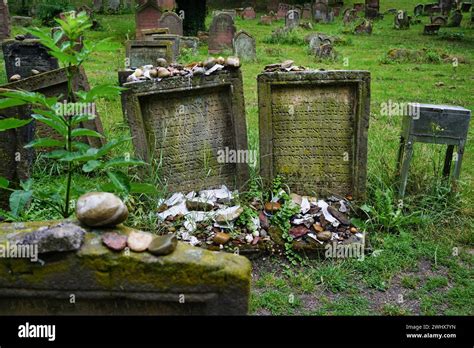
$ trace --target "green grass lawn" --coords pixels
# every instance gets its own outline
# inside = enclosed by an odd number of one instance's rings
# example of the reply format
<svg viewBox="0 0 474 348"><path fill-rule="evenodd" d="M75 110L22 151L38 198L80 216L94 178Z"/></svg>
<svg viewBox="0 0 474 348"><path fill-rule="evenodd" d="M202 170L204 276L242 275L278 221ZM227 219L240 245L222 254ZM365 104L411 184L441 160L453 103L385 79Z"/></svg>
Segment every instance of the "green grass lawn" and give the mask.
<svg viewBox="0 0 474 348"><path fill-rule="evenodd" d="M291 267L283 258L273 257L255 260L254 267L251 311L255 314L355 315L399 315L418 314L437 315L474 315L474 274L472 269L474 246L474 157L473 126L470 127L458 192L450 192L438 176L443 160L444 148L440 146L416 145L402 215L407 219L393 217L395 202L393 195L395 184L394 170L399 138L401 117L380 116L381 104L389 102L417 102L458 105L474 111L474 28L468 28L470 15L465 13L462 28L442 28L439 37L422 36L423 24L412 25L409 30L393 30L393 15L387 14L383 20L375 22L373 35L354 36L343 26L341 16L332 24L315 24L312 31L299 29L301 37L314 31L340 36L343 42L335 46L338 56L334 61L317 61L303 44L290 45L265 43L273 30L284 25L282 20L270 26L259 25L257 20L236 20L237 29L244 29L256 37L258 59L254 62L244 62L242 67L249 143L252 149L258 149L258 118L256 77L265 65L290 59L299 65L315 69L336 69L369 70L372 75L368 165L368 203L373 209L372 219L367 225L370 249L378 251L366 256L365 260L309 260L306 266ZM124 40L134 37L135 25L133 15L98 16L103 27L101 31L90 32L90 39L99 39L110 36L122 46L117 52L96 54L85 66L91 85L104 82L117 83L117 71L125 66ZM112 138L129 133L118 99L99 103L98 109L107 137ZM456 68L449 61L389 63L385 58L388 51L394 48L425 50L433 60L445 54L457 58L460 63ZM35 176L38 185L57 185L50 177L62 169L38 164ZM147 224L146 218L154 215L155 206L137 202L134 223L140 227ZM419 0L382 0L382 12L392 7L412 11ZM207 58L207 47L202 46L196 56L185 56L183 63ZM74 179L91 189L101 179L78 176ZM28 215L30 219L44 217L46 212L33 205ZM410 213L422 216L422 222L410 221ZM134 151L129 143L118 150L122 152ZM6 81L2 64L0 68L0 81ZM421 17L422 23L428 23L429 17ZM22 28L14 28L14 34L20 33ZM348 6L356 1L345 1Z"/></svg>

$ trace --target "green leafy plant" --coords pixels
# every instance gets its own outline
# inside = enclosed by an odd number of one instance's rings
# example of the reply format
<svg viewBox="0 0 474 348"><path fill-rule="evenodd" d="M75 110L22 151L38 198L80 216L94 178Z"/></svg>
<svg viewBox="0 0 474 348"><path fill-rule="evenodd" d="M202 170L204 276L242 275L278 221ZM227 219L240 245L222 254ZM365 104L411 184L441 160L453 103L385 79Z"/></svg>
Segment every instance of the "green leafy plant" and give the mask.
<svg viewBox="0 0 474 348"><path fill-rule="evenodd" d="M0 109L30 104L33 111L32 118L37 122L43 123L54 131L55 137L37 138L24 147L46 150L43 156L65 165L65 187L53 193L34 188L32 180L21 184L21 190L10 189L8 180L1 178L0 188L11 190L10 203L11 213L16 217L31 199L38 200L52 207L66 219L72 214L72 195L84 192L83 188L74 186L73 174L81 171L85 173L99 172L106 173L110 182L107 189L122 193L137 192L149 193L153 188L143 184L133 186L128 177L120 168L145 164L128 156L109 158L110 152L119 145L131 139L127 137L111 140L98 149L80 141L85 137L104 137L99 133L91 129L81 128L81 123L96 117L88 106L94 105L99 98L110 98L118 96L123 89L117 86L104 84L96 86L88 91L76 90L73 84L76 75L80 73L80 67L92 52L116 49L106 39L95 43L91 43L83 39L86 30L91 27L90 19L84 11L78 14L72 12L67 14L64 20L56 19L61 29L56 32L53 37L36 28L29 31L40 39L41 43L49 49L51 55L57 58L65 68L67 76L67 96L47 97L40 93L16 90L10 90L0 93ZM0 129L8 129L25 125L29 120L7 119L0 121Z"/></svg>

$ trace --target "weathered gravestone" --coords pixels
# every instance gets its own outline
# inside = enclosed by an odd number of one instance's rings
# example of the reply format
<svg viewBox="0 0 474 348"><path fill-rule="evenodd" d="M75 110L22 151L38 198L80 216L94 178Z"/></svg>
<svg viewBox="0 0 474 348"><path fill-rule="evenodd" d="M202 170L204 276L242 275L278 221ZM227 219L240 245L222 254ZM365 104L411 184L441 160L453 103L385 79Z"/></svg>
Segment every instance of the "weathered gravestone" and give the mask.
<svg viewBox="0 0 474 348"><path fill-rule="evenodd" d="M354 3L353 5L353 9L354 9L358 12L362 12L364 10L365 6L365 4L363 3Z"/></svg>
<svg viewBox="0 0 474 348"><path fill-rule="evenodd" d="M454 4L454 0L439 0L438 5L441 9L441 11L443 14L447 14L452 10L455 5Z"/></svg>
<svg viewBox="0 0 474 348"><path fill-rule="evenodd" d="M463 2L461 5L461 11L464 12L469 12L472 6L472 3L470 2Z"/></svg>
<svg viewBox="0 0 474 348"><path fill-rule="evenodd" d="M343 16L343 20L344 26L353 22L358 18L358 14L356 10L354 9L346 9Z"/></svg>
<svg viewBox="0 0 474 348"><path fill-rule="evenodd" d="M103 0L94 0L93 3L93 7L92 7L95 13L96 12L101 12L103 9Z"/></svg>
<svg viewBox="0 0 474 348"><path fill-rule="evenodd" d="M237 16L237 11L234 9L223 9L221 10L217 10L212 12L213 17L217 16L218 15L223 13L226 14L230 15L234 22Z"/></svg>
<svg viewBox="0 0 474 348"><path fill-rule="evenodd" d="M104 229L85 227L72 220L0 224L0 245L12 248L12 233L21 238L62 232L66 236L75 233L79 249L66 252L39 253L40 262L33 256L28 244L16 248L23 252L24 258L0 258L0 315L145 315L149 316L164 315L246 315L248 310L252 264L245 257L229 253L213 252L178 242L175 251L165 256L155 256L147 252L113 252L103 245L102 238L105 231L127 236L138 231L121 225L117 227ZM70 304L70 295L75 294L76 303Z"/></svg>
<svg viewBox="0 0 474 348"><path fill-rule="evenodd" d="M440 13L441 12L441 8L435 3L430 3L432 4L425 4L424 7L424 14L427 15L432 15L436 13Z"/></svg>
<svg viewBox="0 0 474 348"><path fill-rule="evenodd" d="M107 12L110 13L117 13L120 9L121 4L121 0L108 0L107 8Z"/></svg>
<svg viewBox="0 0 474 348"><path fill-rule="evenodd" d="M453 11L449 19L448 27L460 27L463 17L462 13L460 10L457 10Z"/></svg>
<svg viewBox="0 0 474 348"><path fill-rule="evenodd" d="M246 7L243 11L241 16L243 20L254 19L256 18L256 13L253 7Z"/></svg>
<svg viewBox="0 0 474 348"><path fill-rule="evenodd" d="M324 196L332 194L350 195L357 199L364 198L366 183L367 141L370 107L370 73L366 71L305 71L283 73L279 72L263 73L258 76L258 84L261 176L270 182L276 175L283 175L292 192L300 194L313 194Z"/></svg>
<svg viewBox="0 0 474 348"><path fill-rule="evenodd" d="M448 19L446 17L442 16L433 16L429 19L431 20L431 24L442 26L446 26L448 22Z"/></svg>
<svg viewBox="0 0 474 348"><path fill-rule="evenodd" d="M290 9L290 5L284 3L280 3L278 6L278 10L276 14L277 19L283 19L285 18L287 13Z"/></svg>
<svg viewBox="0 0 474 348"><path fill-rule="evenodd" d="M309 20L312 19L312 5L309 3L305 3L302 10L301 18L305 20Z"/></svg>
<svg viewBox="0 0 474 348"><path fill-rule="evenodd" d="M364 18L354 29L354 34L372 34L373 28L372 22L369 20Z"/></svg>
<svg viewBox="0 0 474 348"><path fill-rule="evenodd" d="M380 7L379 0L366 0L365 3L365 17L368 19L375 19L379 17L379 13Z"/></svg>
<svg viewBox="0 0 474 348"><path fill-rule="evenodd" d="M251 35L246 32L241 30L235 35L234 40L234 54L244 60L256 60L256 41Z"/></svg>
<svg viewBox="0 0 474 348"><path fill-rule="evenodd" d="M0 0L0 40L2 40L6 39L10 37L10 19L7 0Z"/></svg>
<svg viewBox="0 0 474 348"><path fill-rule="evenodd" d="M137 32L137 39L144 40L149 40L153 41L153 37L161 35L169 34L169 29L167 28L155 28L153 29L144 29Z"/></svg>
<svg viewBox="0 0 474 348"><path fill-rule="evenodd" d="M159 8L165 11L173 11L176 7L176 1L174 0L157 0Z"/></svg>
<svg viewBox="0 0 474 348"><path fill-rule="evenodd" d="M32 25L33 18L32 17L22 16L12 16L11 19L11 24L13 25L25 27L28 27Z"/></svg>
<svg viewBox="0 0 474 348"><path fill-rule="evenodd" d="M4 55L6 75L8 79L17 74L24 78L34 75L32 70L36 70L40 72L44 72L60 68L59 67L58 60L50 55L47 48L41 44L39 40L33 39L20 41L14 40L7 40L2 43L3 57Z"/></svg>
<svg viewBox="0 0 474 348"><path fill-rule="evenodd" d="M221 161L218 155L223 151L238 151L247 150L247 141L242 78L240 70L225 70L207 76L179 77L164 79L157 84L151 81L123 84L127 89L122 95L123 110L130 127L137 156L147 161L159 158L161 162L160 175L169 192L177 191L186 192L204 188L219 187L224 184L230 187L242 187L248 178L248 165L232 159Z"/></svg>
<svg viewBox="0 0 474 348"><path fill-rule="evenodd" d="M314 4L313 9L313 17L315 21L320 22L326 23L331 22L334 20L334 15L332 9L326 3L320 2L318 2Z"/></svg>
<svg viewBox="0 0 474 348"><path fill-rule="evenodd" d="M440 27L440 25L438 24L428 24L424 26L424 30L423 34L426 35L437 35L439 31Z"/></svg>
<svg viewBox="0 0 474 348"><path fill-rule="evenodd" d="M186 48L186 41L185 37L177 35L167 34L161 34L157 35L145 35L145 41L152 41L160 44L159 47L166 46L164 45L169 45L173 54L168 58L164 57L162 53L157 53L159 54L156 58L160 57L161 58L165 58L170 63L174 63L179 56L182 48ZM145 52L145 56L147 56L152 52L153 48L149 47L146 52L143 45L142 47ZM135 45L132 49L137 50L139 46Z"/></svg>
<svg viewBox="0 0 474 348"><path fill-rule="evenodd" d="M175 62L177 57L175 52L179 52L179 44L176 40L165 39L161 40L146 41L142 40L126 41L126 62L127 67L139 67L151 64L155 64L157 58L164 58L170 63Z"/></svg>
<svg viewBox="0 0 474 348"><path fill-rule="evenodd" d="M414 14L415 16L419 16L423 15L423 4L417 4L419 5L415 6L414 10Z"/></svg>
<svg viewBox="0 0 474 348"><path fill-rule="evenodd" d="M166 12L161 15L161 16L158 21L158 27L163 28L168 28L170 34L178 35L182 36L183 34L183 20L176 13L172 12Z"/></svg>
<svg viewBox="0 0 474 348"><path fill-rule="evenodd" d="M394 19L394 25L395 29L408 29L410 26L410 20L407 11L399 10L395 16Z"/></svg>
<svg viewBox="0 0 474 348"><path fill-rule="evenodd" d="M271 25L273 21L273 17L268 15L263 15L260 17L260 21L259 23L263 25Z"/></svg>
<svg viewBox="0 0 474 348"><path fill-rule="evenodd" d="M233 40L236 30L233 19L229 14L221 13L213 18L211 26L210 25L208 44L208 49L210 54L215 54L220 53L226 50L233 50Z"/></svg>
<svg viewBox="0 0 474 348"><path fill-rule="evenodd" d="M137 39L141 39L140 32L146 29L154 29L158 27L158 20L160 19L162 12L157 5L155 0L149 0L145 3L136 9L136 35Z"/></svg>
<svg viewBox="0 0 474 348"><path fill-rule="evenodd" d="M300 15L298 11L294 10L289 10L291 11L288 11L285 17L285 27L289 29L292 29L298 27L300 22Z"/></svg>

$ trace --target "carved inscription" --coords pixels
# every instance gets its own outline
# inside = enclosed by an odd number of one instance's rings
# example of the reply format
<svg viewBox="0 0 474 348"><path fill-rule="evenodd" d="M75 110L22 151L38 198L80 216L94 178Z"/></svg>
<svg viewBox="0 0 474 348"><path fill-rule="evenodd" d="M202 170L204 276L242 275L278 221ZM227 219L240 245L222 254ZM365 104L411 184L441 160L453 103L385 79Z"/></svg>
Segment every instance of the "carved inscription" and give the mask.
<svg viewBox="0 0 474 348"><path fill-rule="evenodd" d="M298 193L305 194L322 194L337 193L343 195L351 193L354 132L355 89L350 86L335 85L313 87L301 86L290 88L273 87L271 103L272 114L273 150L273 173L278 174L283 174L291 188Z"/></svg>
<svg viewBox="0 0 474 348"><path fill-rule="evenodd" d="M176 94L165 93L158 96L140 97L140 103L142 107L143 121L148 140L154 149L154 157L161 160L163 170L162 175L168 179L168 189L172 190L177 187L181 190L195 190L200 188L218 186L224 183L231 186L235 185L236 164L217 163L218 151L227 147L235 149L233 130L230 91L230 87L226 86L219 88L210 88L196 92L192 91Z"/></svg>

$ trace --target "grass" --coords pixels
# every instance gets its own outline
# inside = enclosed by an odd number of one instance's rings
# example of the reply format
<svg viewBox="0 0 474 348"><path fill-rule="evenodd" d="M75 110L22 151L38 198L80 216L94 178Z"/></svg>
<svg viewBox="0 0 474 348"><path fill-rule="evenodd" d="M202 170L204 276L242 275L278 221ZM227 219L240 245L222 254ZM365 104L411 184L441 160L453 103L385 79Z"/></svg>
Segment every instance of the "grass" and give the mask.
<svg viewBox="0 0 474 348"><path fill-rule="evenodd" d="M467 27L468 17L465 13L462 28L442 28L439 37L422 36L423 24L412 25L408 30L393 30L393 15L386 15L384 20L375 22L372 36L358 36L350 34L339 17L331 24L314 24L314 31L299 29L297 35L278 41L269 40L272 31L284 25L282 20L268 26L258 24L258 20L236 20L237 29L244 29L256 38L258 60L242 65L249 147L258 151L258 103L256 78L265 65L292 58L296 64L315 69L336 69L369 70L371 74L371 112L369 134L367 216L360 221L369 233L368 245L374 253L366 255L365 261L309 259L307 266L293 267L275 257L255 261L251 308L252 314L297 315L399 315L416 314L439 315L474 315L473 251L474 247L474 158L473 125L469 130L460 182L457 191L453 192L439 177L443 162L444 146L416 144L407 191L407 196L400 208L396 196L395 165L401 121L400 117L381 115L380 110L385 102L422 102L458 105L474 110L473 84L474 76L474 30ZM117 83L117 70L125 67L123 42L135 34L133 14L112 16L97 16L104 29L89 33L92 40L112 36L112 40L122 44L118 52L95 54L85 67L91 85L101 82ZM128 136L129 129L123 117L119 99L99 102L98 109L107 137ZM337 59L320 61L309 55L302 38L312 32L322 32L340 37L342 41L335 46ZM157 221L153 218L156 202L154 198L130 197L128 203L134 211L129 222L136 227L154 229ZM38 161L35 173L36 184L56 189L58 183L50 178L62 170ZM387 60L387 52L399 48L425 52L422 60L395 62ZM392 7L412 11L418 0L388 0L381 3L382 11ZM89 189L96 189L103 183L100 177L75 176L75 182ZM53 212L32 205L25 218L34 219L55 217ZM184 63L207 58L207 49L204 45L195 56L186 54ZM457 57L460 63L457 67L442 60L444 56ZM121 154L134 152L130 143L118 149ZM2 65L0 66L0 81L6 81ZM20 33L22 28L14 28L14 34ZM397 303L400 294L406 301ZM422 23L428 23L428 17L422 17ZM152 176L151 181L159 182L159 178ZM346 1L347 7L356 1Z"/></svg>

